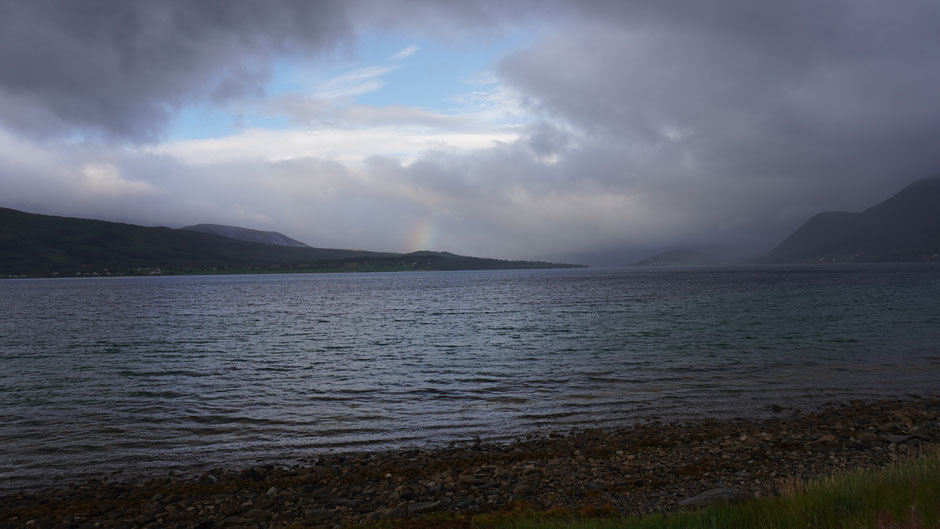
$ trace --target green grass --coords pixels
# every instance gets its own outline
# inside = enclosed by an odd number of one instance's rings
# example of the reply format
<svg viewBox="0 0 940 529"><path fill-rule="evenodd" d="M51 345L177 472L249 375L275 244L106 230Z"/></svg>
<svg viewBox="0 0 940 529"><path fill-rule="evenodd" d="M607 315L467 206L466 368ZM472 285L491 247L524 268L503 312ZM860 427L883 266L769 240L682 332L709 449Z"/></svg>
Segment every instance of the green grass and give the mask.
<svg viewBox="0 0 940 529"><path fill-rule="evenodd" d="M682 512L665 517L657 515L639 518L587 518L571 515L558 517L545 514L506 519L495 526L510 529L805 529L837 529L862 528L885 529L940 529L940 449L933 447L924 456L881 470L860 471L793 486L791 491L777 497L764 498L737 505L717 505L694 512Z"/></svg>

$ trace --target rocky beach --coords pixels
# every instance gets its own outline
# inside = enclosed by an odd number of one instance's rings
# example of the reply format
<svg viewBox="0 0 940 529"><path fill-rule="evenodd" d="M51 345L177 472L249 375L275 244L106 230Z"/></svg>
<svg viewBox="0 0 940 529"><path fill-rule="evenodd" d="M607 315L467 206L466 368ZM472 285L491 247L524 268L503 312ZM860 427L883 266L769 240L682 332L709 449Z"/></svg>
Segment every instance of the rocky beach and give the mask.
<svg viewBox="0 0 940 529"><path fill-rule="evenodd" d="M193 474L129 479L121 476L37 491L5 493L0 498L0 527L55 528L202 528L336 527L389 520L403 521L453 512L457 517L522 509L541 511L566 509L626 514L673 512L689 504L689 499L713 489L734 489L724 492L743 497L775 495L790 483L845 470L885 466L900 458L916 455L925 445L940 442L940 398L913 397L904 400L834 403L815 411L775 408L766 418L715 420L675 423L649 422L622 427L556 432L499 444L471 441L433 449L322 455L304 465L289 467L264 466L241 469L214 469Z"/></svg>

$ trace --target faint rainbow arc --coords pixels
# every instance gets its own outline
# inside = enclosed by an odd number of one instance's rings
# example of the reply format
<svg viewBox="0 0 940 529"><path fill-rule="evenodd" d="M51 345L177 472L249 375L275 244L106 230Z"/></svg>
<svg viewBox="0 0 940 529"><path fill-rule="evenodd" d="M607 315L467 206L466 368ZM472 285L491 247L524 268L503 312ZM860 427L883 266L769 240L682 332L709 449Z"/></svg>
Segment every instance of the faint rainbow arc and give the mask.
<svg viewBox="0 0 940 529"><path fill-rule="evenodd" d="M433 240L434 232L435 232L433 223L430 218L425 218L418 221L414 226L409 237L409 251L432 250L430 246Z"/></svg>

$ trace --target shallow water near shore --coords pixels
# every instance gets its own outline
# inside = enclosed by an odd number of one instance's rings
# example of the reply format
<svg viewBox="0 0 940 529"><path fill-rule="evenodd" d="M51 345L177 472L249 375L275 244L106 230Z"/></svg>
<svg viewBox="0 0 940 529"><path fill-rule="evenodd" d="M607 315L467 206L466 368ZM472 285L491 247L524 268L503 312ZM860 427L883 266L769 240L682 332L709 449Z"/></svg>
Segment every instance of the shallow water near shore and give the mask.
<svg viewBox="0 0 940 529"><path fill-rule="evenodd" d="M770 413L771 405L809 409L830 401L936 393L940 387L940 268L933 265L858 265L836 266L565 270L19 280L0 283L0 489L34 487L121 471L130 474L212 467L241 467L263 462L289 463L324 452L435 445L476 438L501 440L538 432L623 424L654 417L675 420Z"/></svg>

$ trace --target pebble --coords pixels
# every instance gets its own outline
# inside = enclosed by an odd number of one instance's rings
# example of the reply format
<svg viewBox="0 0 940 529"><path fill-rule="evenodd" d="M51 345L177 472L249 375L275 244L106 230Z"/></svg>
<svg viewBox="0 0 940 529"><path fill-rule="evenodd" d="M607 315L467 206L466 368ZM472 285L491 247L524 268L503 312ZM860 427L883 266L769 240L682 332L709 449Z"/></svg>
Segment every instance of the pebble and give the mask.
<svg viewBox="0 0 940 529"><path fill-rule="evenodd" d="M133 482L95 481L32 494L0 495L0 527L44 527L49 526L105 528L176 526L203 529L233 526L285 527L290 525L333 527L373 520L416 517L443 511L474 513L510 510L520 503L537 510L609 505L622 514L666 513L697 504L702 496L730 498L773 495L782 480L817 476L845 468L885 466L920 443L940 442L940 398L851 404L798 415L776 414L760 419L706 420L683 424L653 422L618 428L583 430L549 436L532 436L504 445L479 442L437 449L396 451L353 455L321 455L308 467L281 468L268 466L239 470L214 469L197 477L193 473Z"/></svg>

